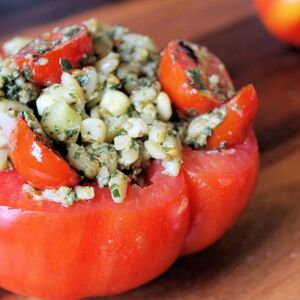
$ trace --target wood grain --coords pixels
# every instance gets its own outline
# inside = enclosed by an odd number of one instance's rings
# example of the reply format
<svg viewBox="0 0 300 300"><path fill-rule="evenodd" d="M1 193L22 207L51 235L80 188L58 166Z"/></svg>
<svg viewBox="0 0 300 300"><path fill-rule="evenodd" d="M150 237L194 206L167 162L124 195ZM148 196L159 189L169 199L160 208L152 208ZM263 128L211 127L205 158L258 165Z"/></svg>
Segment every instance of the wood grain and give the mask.
<svg viewBox="0 0 300 300"><path fill-rule="evenodd" d="M251 82L257 87L260 100L260 108L256 124L256 129L261 150L261 171L257 189L252 202L239 222L216 244L199 254L179 259L171 269L159 278L140 288L125 294L108 298L112 300L139 299L182 299L231 300L235 299L254 300L298 300L300 292L300 147L300 51L286 46L275 40L267 34L254 15L249 1L232 0L216 1L154 0L156 1L125 1L84 12L61 21L60 25L73 23L90 16L96 16L108 22L120 22L136 31L152 35L162 47L168 40L178 36L191 39L205 45L222 58L230 70L238 88ZM24 31L27 35L34 35L52 27L50 23ZM14 295L1 291L0 299L16 299Z"/></svg>
<svg viewBox="0 0 300 300"><path fill-rule="evenodd" d="M249 0L244 1L232 0L224 0L221 2L217 0L204 1L192 0L187 1L181 0L151 0L142 1L136 0L134 1L123 1L119 3L112 1L114 3L98 8L94 8L55 22L50 22L34 28L23 30L19 30L18 34L30 36L35 36L56 26L62 26L76 23L91 17L96 17L105 22L121 24L128 27L133 31L147 34L153 37L160 47L163 47L170 39L179 37L190 39L214 31L227 25L241 20L245 17L253 14L253 9ZM34 19L34 13L27 13L21 17L28 18L28 14ZM1 36L0 43L8 38Z"/></svg>
<svg viewBox="0 0 300 300"><path fill-rule="evenodd" d="M70 15L95 7L99 8L109 3L116 3L122 0L64 0L57 1L40 0L0 0L0 36L4 37L14 33L18 30L44 24L48 22L54 22L60 19L65 18Z"/></svg>

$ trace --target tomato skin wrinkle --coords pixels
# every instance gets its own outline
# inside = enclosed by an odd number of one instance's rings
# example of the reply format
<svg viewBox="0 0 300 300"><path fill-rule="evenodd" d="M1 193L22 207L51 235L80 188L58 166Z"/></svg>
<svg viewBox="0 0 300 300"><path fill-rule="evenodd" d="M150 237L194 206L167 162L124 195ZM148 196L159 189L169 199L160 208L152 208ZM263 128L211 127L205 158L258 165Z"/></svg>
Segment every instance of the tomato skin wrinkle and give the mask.
<svg viewBox="0 0 300 300"><path fill-rule="evenodd" d="M41 86L47 86L55 83L59 83L61 78L62 72L67 70L63 70L62 60L67 61L71 68L75 68L78 67L79 62L87 56L93 54L93 45L91 36L89 35L87 27L82 24L76 26L80 29L79 33L68 40L61 43L44 52L39 53L38 45L43 43L43 38L37 39L33 41L28 45L20 50L14 57L15 62L21 70L29 70L31 76L27 79ZM63 38L57 32L51 32L49 41Z"/></svg>
<svg viewBox="0 0 300 300"><path fill-rule="evenodd" d="M227 71L219 59L211 53L205 48L202 47L199 54L206 57L198 61L188 42L175 40L170 42L162 54L159 69L159 77L163 90L168 93L174 105L183 113L189 115L205 113L220 105L225 101L216 94L209 91L209 78L212 74L218 77L221 84L219 88L223 92L233 88L233 84Z"/></svg>
<svg viewBox="0 0 300 300"><path fill-rule="evenodd" d="M241 143L229 149L222 150L218 152L214 151L200 151L185 147L183 154L184 161L183 168L188 186L189 190L189 198L191 206L191 215L190 228L181 255L188 255L197 252L206 248L219 239L236 221L245 208L250 199L256 184L259 162L259 158L258 149L254 133L250 132L245 140Z"/></svg>
<svg viewBox="0 0 300 300"><path fill-rule="evenodd" d="M57 154L51 149L46 146L28 126L26 122L22 117L18 117L15 129L13 131L10 137L9 148L9 153L13 166L24 179L35 187L40 189L51 188L57 188L61 186L74 186L82 179L59 154Z"/></svg>

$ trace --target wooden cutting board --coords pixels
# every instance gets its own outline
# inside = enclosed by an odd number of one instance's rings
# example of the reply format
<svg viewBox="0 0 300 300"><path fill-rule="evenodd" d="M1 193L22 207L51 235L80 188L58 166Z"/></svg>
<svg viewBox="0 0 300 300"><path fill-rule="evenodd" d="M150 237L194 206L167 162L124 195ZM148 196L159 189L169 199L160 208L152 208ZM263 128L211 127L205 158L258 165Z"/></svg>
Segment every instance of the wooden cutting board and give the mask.
<svg viewBox="0 0 300 300"><path fill-rule="evenodd" d="M270 37L260 24L249 1L231 0L192 1L176 0L153 1L123 1L96 8L62 20L58 24L69 24L93 16L98 17L108 22L117 22L129 26L131 30L151 35L162 48L171 38L178 37L188 38L207 46L214 52L219 55L228 67L238 88L250 82L256 86L260 100L260 107L256 124L256 129L261 151L261 169L258 185L252 201L242 218L220 241L202 253L179 259L170 270L147 285L125 294L108 298L113 300L126 299L164 299L249 300L256 299L289 300L300 299L300 51L284 45ZM28 35L34 36L53 26L53 24L47 24L24 32ZM24 299L4 291L0 291L0 299Z"/></svg>

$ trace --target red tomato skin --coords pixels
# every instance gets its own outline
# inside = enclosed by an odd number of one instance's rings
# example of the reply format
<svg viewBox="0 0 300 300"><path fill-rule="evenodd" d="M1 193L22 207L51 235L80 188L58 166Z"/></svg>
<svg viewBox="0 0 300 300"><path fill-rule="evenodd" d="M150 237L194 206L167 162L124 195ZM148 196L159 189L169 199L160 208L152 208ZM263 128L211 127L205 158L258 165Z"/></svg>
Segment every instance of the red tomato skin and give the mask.
<svg viewBox="0 0 300 300"><path fill-rule="evenodd" d="M9 148L9 155L14 167L24 179L35 187L40 189L53 188L57 188L61 186L75 186L81 179L81 178L62 157L57 154L41 142L37 136L28 126L26 122L22 117L18 117L16 125L10 137Z"/></svg>
<svg viewBox="0 0 300 300"><path fill-rule="evenodd" d="M202 92L194 88L189 84L189 80L187 76L187 70L201 68L191 57L189 57L179 45L179 41L175 40L170 42L162 54L159 69L159 78L163 89L170 97L173 104L182 112L189 115L191 110L193 110L198 114L205 113L222 104L222 100L206 95ZM218 74L227 85L231 88L233 88L232 82L228 73L225 68L222 75L218 69L218 65L222 64L218 58L211 53L210 52L205 66L202 66L203 70L199 71L207 76L214 74Z"/></svg>
<svg viewBox="0 0 300 300"><path fill-rule="evenodd" d="M259 15L262 21L265 26L269 31L271 33L280 40L287 43L295 46L300 47L300 0L292 0L294 1L286 0L253 0L254 4Z"/></svg>
<svg viewBox="0 0 300 300"><path fill-rule="evenodd" d="M53 49L35 58L32 59L25 57L26 53L31 53L34 46L32 43L20 50L14 57L16 63L22 71L27 63L33 75L32 81L37 84L43 86L47 86L61 81L62 67L60 63L60 59L64 59L68 60L71 64L73 68L77 67L79 62L87 55L92 54L93 50L93 45L92 40L85 25L80 25L82 32L74 37L72 39L57 46ZM45 64L40 64L38 60L43 59L48 62Z"/></svg>
<svg viewBox="0 0 300 300"><path fill-rule="evenodd" d="M176 178L161 174L162 169L157 163L153 163L151 185L142 189L136 186L130 186L125 202L119 205L112 202L109 190L96 188L96 198L91 201L80 201L67 209L56 203L45 201L34 201L21 193L22 179L15 171L0 172L0 286L19 294L50 299L76 299L89 296L101 296L121 293L145 283L163 273L177 258L182 247L188 228L190 211L186 186L183 173Z"/></svg>
<svg viewBox="0 0 300 300"><path fill-rule="evenodd" d="M191 215L190 228L181 254L186 255L194 253L208 247L221 237L236 221L249 201L255 187L258 170L259 162L258 148L254 134L252 134L241 144L235 146L230 149L219 152L212 152L193 150L187 147L183 151L184 162L183 167L189 190L189 197L191 208Z"/></svg>
<svg viewBox="0 0 300 300"><path fill-rule="evenodd" d="M221 146L222 142L226 142L227 147L233 146L243 141L249 132L252 129L259 103L256 91L253 85L248 85L240 90L235 97L226 103L227 111L226 115L222 122L213 130L212 136L208 138L207 149L211 150L217 148Z"/></svg>

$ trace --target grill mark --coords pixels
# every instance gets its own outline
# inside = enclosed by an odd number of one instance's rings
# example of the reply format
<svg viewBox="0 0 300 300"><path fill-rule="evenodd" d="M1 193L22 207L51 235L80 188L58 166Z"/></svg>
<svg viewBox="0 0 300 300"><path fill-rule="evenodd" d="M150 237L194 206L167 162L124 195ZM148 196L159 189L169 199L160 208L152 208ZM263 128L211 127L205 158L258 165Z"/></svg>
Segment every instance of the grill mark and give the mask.
<svg viewBox="0 0 300 300"><path fill-rule="evenodd" d="M193 50L183 41L179 41L179 45L190 58L197 64L199 63L198 59Z"/></svg>

